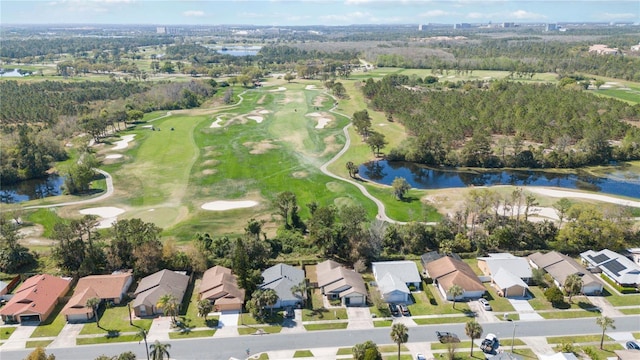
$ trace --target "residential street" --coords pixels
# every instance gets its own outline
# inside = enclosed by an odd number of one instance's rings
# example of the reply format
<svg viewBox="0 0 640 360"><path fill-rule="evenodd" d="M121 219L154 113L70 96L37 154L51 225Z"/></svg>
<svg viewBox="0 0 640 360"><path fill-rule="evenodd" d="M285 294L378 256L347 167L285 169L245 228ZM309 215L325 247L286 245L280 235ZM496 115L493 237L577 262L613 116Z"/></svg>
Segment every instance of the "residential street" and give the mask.
<svg viewBox="0 0 640 360"><path fill-rule="evenodd" d="M213 359L228 360L231 356L240 359L246 358L246 349L250 349L251 354L269 351L347 347L370 339L379 344L391 344L389 336L390 328L374 328L376 329L320 331L295 334L287 333L256 336L252 335L220 338L215 337L168 341L171 345L170 352L172 359L186 360ZM590 334L598 334L602 330L595 324L595 318L582 318L578 319L531 321L524 322L517 327L515 337L526 338L533 342L548 336ZM127 351L131 351L141 358L145 357L144 344L130 342L116 344L81 346L63 348L47 349L47 353L54 353L58 359L71 360L91 360L102 354L112 356ZM464 324L416 326L409 329L409 347L423 349L425 342L436 342L435 330L456 332L462 339L465 339ZM625 332L638 331L640 327L640 316L615 317L616 330L607 331L607 333L616 333L615 337L623 337ZM511 337L514 326L510 322L482 323L485 334L491 332L500 337ZM3 350L0 355L1 360L22 360L31 350ZM544 344L538 346L544 349Z"/></svg>

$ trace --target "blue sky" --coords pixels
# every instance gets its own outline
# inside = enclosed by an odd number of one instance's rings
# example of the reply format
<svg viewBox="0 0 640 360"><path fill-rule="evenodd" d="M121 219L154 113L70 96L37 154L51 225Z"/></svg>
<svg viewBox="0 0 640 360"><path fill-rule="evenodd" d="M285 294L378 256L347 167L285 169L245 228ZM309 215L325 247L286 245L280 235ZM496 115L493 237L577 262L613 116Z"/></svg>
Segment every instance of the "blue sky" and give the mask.
<svg viewBox="0 0 640 360"><path fill-rule="evenodd" d="M581 0L577 1L551 0L330 0L166 0L0 0L0 23L5 24L56 24L60 23L75 24L191 24L195 25L238 24L285 26L308 25L389 24L451 23L468 22L472 23L503 22L640 22L640 0Z"/></svg>

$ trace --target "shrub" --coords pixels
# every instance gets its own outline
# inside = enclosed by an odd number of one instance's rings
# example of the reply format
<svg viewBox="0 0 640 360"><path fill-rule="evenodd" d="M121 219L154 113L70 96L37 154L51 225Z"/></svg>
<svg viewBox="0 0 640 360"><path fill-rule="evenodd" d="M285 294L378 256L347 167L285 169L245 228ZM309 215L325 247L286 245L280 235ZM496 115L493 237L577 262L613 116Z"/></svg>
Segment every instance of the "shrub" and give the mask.
<svg viewBox="0 0 640 360"><path fill-rule="evenodd" d="M558 305L564 303L564 296L562 292L556 285L545 290L544 294L546 298L549 302L551 302L554 307L558 307L555 305Z"/></svg>

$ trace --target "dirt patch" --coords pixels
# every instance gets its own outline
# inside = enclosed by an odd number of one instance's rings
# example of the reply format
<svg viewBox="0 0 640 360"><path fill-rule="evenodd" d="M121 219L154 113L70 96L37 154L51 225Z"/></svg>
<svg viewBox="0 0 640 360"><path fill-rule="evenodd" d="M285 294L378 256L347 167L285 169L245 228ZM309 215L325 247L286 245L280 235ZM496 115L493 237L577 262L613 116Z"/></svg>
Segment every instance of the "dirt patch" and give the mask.
<svg viewBox="0 0 640 360"><path fill-rule="evenodd" d="M323 102L326 101L326 97L322 96L319 96L314 99L313 106L318 107L318 106L322 106Z"/></svg>
<svg viewBox="0 0 640 360"><path fill-rule="evenodd" d="M211 159L203 162L203 165L206 166L215 166L219 164L220 162L219 160Z"/></svg>
<svg viewBox="0 0 640 360"><path fill-rule="evenodd" d="M258 123L260 123L265 119L261 116L255 116L251 115L253 116L247 116L248 119L256 121Z"/></svg>
<svg viewBox="0 0 640 360"><path fill-rule="evenodd" d="M271 112L268 110L261 110L257 112L260 114L268 114Z"/></svg>
<svg viewBox="0 0 640 360"><path fill-rule="evenodd" d="M304 171L296 171L298 172L293 172L292 175L295 178L306 178L308 176L308 172Z"/></svg>
<svg viewBox="0 0 640 360"><path fill-rule="evenodd" d="M213 122L210 126L210 128L219 128L223 126L219 124L223 121L220 117L217 117L216 121Z"/></svg>
<svg viewBox="0 0 640 360"><path fill-rule="evenodd" d="M201 208L205 210L216 211L223 211L237 209L248 208L256 206L258 202L251 200L246 200L244 201L219 201L209 202L202 205Z"/></svg>
<svg viewBox="0 0 640 360"><path fill-rule="evenodd" d="M251 149L249 154L261 154L265 153L270 150L275 149L280 147L277 145L272 144L270 140L264 140L260 142L247 142L243 143L244 146Z"/></svg>
<svg viewBox="0 0 640 360"><path fill-rule="evenodd" d="M317 90L317 87L314 85L308 85L304 88L307 90Z"/></svg>
<svg viewBox="0 0 640 360"><path fill-rule="evenodd" d="M206 169L202 171L202 174L205 175L212 175L218 172L217 171L216 169L215 169Z"/></svg>
<svg viewBox="0 0 640 360"><path fill-rule="evenodd" d="M288 90L284 87L279 87L276 89L268 90L271 92L279 92Z"/></svg>
<svg viewBox="0 0 640 360"><path fill-rule="evenodd" d="M266 95L263 95L257 102L257 104L263 104L265 101Z"/></svg>

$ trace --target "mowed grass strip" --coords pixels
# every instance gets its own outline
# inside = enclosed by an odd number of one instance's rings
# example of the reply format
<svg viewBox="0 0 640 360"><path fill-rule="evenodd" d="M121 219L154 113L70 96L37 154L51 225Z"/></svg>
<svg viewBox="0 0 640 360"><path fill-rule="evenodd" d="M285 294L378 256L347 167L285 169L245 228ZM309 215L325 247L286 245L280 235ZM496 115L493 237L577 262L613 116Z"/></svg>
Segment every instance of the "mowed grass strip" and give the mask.
<svg viewBox="0 0 640 360"><path fill-rule="evenodd" d="M210 337L214 335L216 330L210 329L212 330L205 330L187 331L181 332L179 331L169 332L169 338L172 339L196 338L203 337Z"/></svg>
<svg viewBox="0 0 640 360"><path fill-rule="evenodd" d="M546 319L567 319L576 318L591 317L595 317L600 316L600 312L596 311L576 310L569 311L559 310L560 311L546 312L539 312L540 316Z"/></svg>
<svg viewBox="0 0 640 360"><path fill-rule="evenodd" d="M314 357L313 353L309 350L296 350L293 356L293 358L301 358Z"/></svg>
<svg viewBox="0 0 640 360"><path fill-rule="evenodd" d="M580 335L576 336L565 336L547 337L546 339L548 344L576 343L581 343L600 342L601 338L601 335ZM613 339L606 334L604 341L613 341Z"/></svg>
<svg viewBox="0 0 640 360"><path fill-rule="evenodd" d="M456 316L454 317L444 317L422 318L417 318L413 319L416 324L421 325L437 324L456 323L464 323L472 319L472 318L465 316Z"/></svg>
<svg viewBox="0 0 640 360"><path fill-rule="evenodd" d="M25 345L26 348L33 348L40 347L44 348L53 342L53 340L35 340L33 341L27 341Z"/></svg>
<svg viewBox="0 0 640 360"><path fill-rule="evenodd" d="M92 337L76 338L76 345L104 344L110 343L129 342L140 341L140 337L136 335L127 334L129 335L122 335L114 337L103 336L97 337Z"/></svg>
<svg viewBox="0 0 640 360"><path fill-rule="evenodd" d="M348 325L348 322L334 322L332 323L324 323L310 324L304 325L305 329L308 331L329 330L331 330L346 329Z"/></svg>
<svg viewBox="0 0 640 360"><path fill-rule="evenodd" d="M282 326L266 326L252 327L246 326L248 327L238 327L238 331L239 335L252 335L256 334L265 333L269 334L278 333L282 330Z"/></svg>

